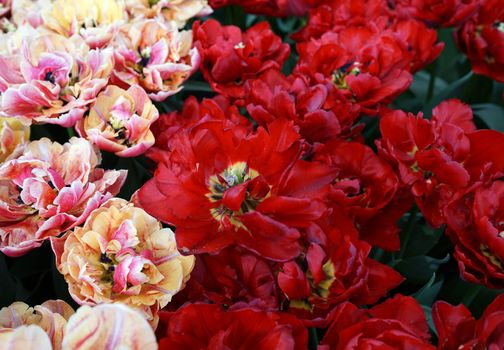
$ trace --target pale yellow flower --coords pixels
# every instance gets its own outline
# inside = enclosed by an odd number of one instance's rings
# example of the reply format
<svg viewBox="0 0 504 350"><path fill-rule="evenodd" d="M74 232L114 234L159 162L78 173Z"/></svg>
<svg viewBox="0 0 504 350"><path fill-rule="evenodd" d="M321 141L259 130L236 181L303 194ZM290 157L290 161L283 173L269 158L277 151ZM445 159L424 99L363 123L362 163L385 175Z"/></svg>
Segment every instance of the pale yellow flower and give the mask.
<svg viewBox="0 0 504 350"><path fill-rule="evenodd" d="M207 0L126 0L126 7L131 17L137 19L138 17L149 18L156 18L171 22L175 22L179 28L184 27L188 20L194 17L199 17L206 16L212 13L213 11L209 5Z"/></svg>
<svg viewBox="0 0 504 350"><path fill-rule="evenodd" d="M127 19L127 14L123 0L87 0L83 1L67 0L56 0L50 5L45 7L42 13L43 25L57 33L67 37L78 35L82 36L92 48L98 47L102 47L108 43L113 36L115 25Z"/></svg>
<svg viewBox="0 0 504 350"><path fill-rule="evenodd" d="M12 0L11 11L11 17L14 23L19 26L25 24L29 24L34 27L38 26L42 23L42 19L41 14L43 10L51 5L53 1L51 0Z"/></svg>
<svg viewBox="0 0 504 350"><path fill-rule="evenodd" d="M21 326L15 329L0 329L0 350L52 350L50 339L43 329L35 325L30 325L28 326Z"/></svg>
<svg viewBox="0 0 504 350"><path fill-rule="evenodd" d="M108 201L101 207L93 211L84 225L73 230L65 239L64 245L53 244L57 260L57 266L69 285L70 294L79 304L123 303L139 310L155 326L157 322L157 311L167 305L173 296L184 287L194 266L194 256L183 256L177 250L174 234L170 229L164 229L158 221L143 210L122 199L115 198Z"/></svg>
<svg viewBox="0 0 504 350"><path fill-rule="evenodd" d="M29 126L25 126L18 120L14 118L4 118L0 117L0 162L4 162L5 160L15 158L22 153L25 143L29 141L30 131Z"/></svg>
<svg viewBox="0 0 504 350"><path fill-rule="evenodd" d="M105 349L105 343L107 349L151 350L157 349L156 339L153 330L140 313L122 304L104 304L93 307L85 306L80 307L67 324L65 337L62 346L63 350L73 350L77 348L80 350L90 350Z"/></svg>
<svg viewBox="0 0 504 350"><path fill-rule="evenodd" d="M118 350L122 349L137 350L153 350L157 349L156 339L153 330L142 314L122 304L103 304L93 307L83 306L75 313L69 305L59 300L52 300L33 308L21 302L15 302L10 306L0 310L0 350L72 350L76 349L83 350L110 349Z"/></svg>
<svg viewBox="0 0 504 350"><path fill-rule="evenodd" d="M51 300L35 307L31 307L22 302L16 302L7 307L0 309L0 332L5 332L6 329L14 330L23 326L31 325L40 327L48 335L53 348L57 350L61 349L61 344L64 335L64 331L67 321L74 312L72 308L66 303L60 300ZM27 332L32 335L32 331L25 331L21 333L22 335L16 335L17 342L22 337L27 337ZM33 334L38 337L36 330Z"/></svg>
<svg viewBox="0 0 504 350"><path fill-rule="evenodd" d="M151 124L160 116L158 111L142 88L138 86L131 86L128 90L124 90L114 85L109 85L106 90L99 94L88 115L77 123L76 128L80 135L91 141L99 148L122 157L133 157L144 153L155 141L154 136L150 129Z"/></svg>

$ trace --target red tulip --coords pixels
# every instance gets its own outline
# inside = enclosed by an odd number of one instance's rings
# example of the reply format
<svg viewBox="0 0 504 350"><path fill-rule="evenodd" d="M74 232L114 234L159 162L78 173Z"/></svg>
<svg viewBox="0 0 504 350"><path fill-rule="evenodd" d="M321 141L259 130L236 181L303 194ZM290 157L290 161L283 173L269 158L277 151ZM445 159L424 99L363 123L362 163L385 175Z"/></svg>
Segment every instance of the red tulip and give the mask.
<svg viewBox="0 0 504 350"><path fill-rule="evenodd" d="M308 335L306 330L300 321L291 315L278 312L266 312L248 308L230 311L225 311L217 305L201 304L197 303L187 305L174 312L161 312L161 324L158 329L159 349L206 349L210 350L227 349L236 349L240 348L247 349L268 350L272 349L303 350L307 348Z"/></svg>
<svg viewBox="0 0 504 350"><path fill-rule="evenodd" d="M205 78L216 92L235 98L243 96L243 83L249 79L255 78L262 72L270 68L281 68L290 54L290 48L288 44L282 43L281 39L272 32L267 22L261 22L251 27L242 33L239 27L231 26L223 26L215 20L210 19L202 23L196 22L193 27L195 46L199 49L202 59L201 70Z"/></svg>
<svg viewBox="0 0 504 350"><path fill-rule="evenodd" d="M138 203L146 210L158 219L176 226L178 247L184 252L215 253L234 242L268 259L283 261L295 258L300 252L298 229L306 226L323 215L326 209L321 200L333 175L333 171L322 164L305 162L300 157L303 147L298 133L291 123L279 119L267 125L267 129L260 127L254 134L248 134L247 129L225 121L214 121L202 122L189 129L182 130L172 137L170 144L171 153L166 157L166 162L159 165L153 178L138 191Z"/></svg>

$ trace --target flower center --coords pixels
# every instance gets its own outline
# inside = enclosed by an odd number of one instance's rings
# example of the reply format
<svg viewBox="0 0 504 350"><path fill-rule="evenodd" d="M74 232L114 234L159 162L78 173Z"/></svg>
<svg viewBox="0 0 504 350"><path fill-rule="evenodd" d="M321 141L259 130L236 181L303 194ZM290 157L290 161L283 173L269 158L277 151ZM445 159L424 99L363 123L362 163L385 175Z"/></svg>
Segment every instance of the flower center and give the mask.
<svg viewBox="0 0 504 350"><path fill-rule="evenodd" d="M504 269L503 262L496 256L495 256L489 248L489 247L483 244L480 244L480 250L483 255L484 256L494 265L498 267L500 270L504 271Z"/></svg>
<svg viewBox="0 0 504 350"><path fill-rule="evenodd" d="M358 76L361 72L359 66L361 65L360 62L353 62L344 65L338 69L336 69L333 73L332 79L334 84L340 89L348 89L348 85L345 80L346 76L351 75L353 75Z"/></svg>
<svg viewBox="0 0 504 350"><path fill-rule="evenodd" d="M206 196L211 202L217 205L210 209L213 217L220 223L221 227L228 228L232 226L236 229L245 227L239 220L238 217L243 214L255 210L259 203L269 195L270 189L264 178L256 170L252 169L244 162L237 162L226 169L221 173L210 177L209 182L209 192Z"/></svg>

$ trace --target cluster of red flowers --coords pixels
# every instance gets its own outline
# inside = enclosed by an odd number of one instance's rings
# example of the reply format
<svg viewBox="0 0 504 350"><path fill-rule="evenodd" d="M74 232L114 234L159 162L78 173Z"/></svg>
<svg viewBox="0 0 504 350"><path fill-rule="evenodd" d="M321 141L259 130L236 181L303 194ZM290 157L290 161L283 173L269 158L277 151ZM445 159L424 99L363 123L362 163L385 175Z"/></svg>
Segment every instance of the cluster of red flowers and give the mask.
<svg viewBox="0 0 504 350"><path fill-rule="evenodd" d="M152 215L175 228L178 247L183 254L196 254L196 265L186 288L174 298L174 305L190 304L162 313L158 334L162 348L181 347L223 349L238 343L258 349L305 349L308 338L305 326L329 328L319 347L325 349L373 348L434 349L423 310L413 298L399 295L375 305L404 280L397 271L369 257L372 246L395 252L400 248L398 221L415 203L429 223L436 227L446 224L463 279L493 288L504 288L504 158L499 151L504 147L504 133L476 129L470 107L452 98L433 109L431 119L386 107L412 84L412 75L437 58L445 46L437 41L437 27L457 27L457 42L473 64L474 71L504 81L504 2L497 0L401 0L257 1L209 1L215 7L238 3L252 13L282 16L308 14L307 26L293 35L300 60L289 75L283 74L283 66L291 52L265 21L245 30L210 20L193 24L194 43L201 55L201 72L218 96L198 102L194 97L186 100L182 111L162 115L153 126L156 142L146 155L158 164L154 176L135 194L135 203ZM434 319L439 335L439 349L495 349L503 347L504 299L499 297L476 322L467 309L440 303L434 305ZM382 138L376 141L377 152L362 142L363 116L378 117Z"/></svg>

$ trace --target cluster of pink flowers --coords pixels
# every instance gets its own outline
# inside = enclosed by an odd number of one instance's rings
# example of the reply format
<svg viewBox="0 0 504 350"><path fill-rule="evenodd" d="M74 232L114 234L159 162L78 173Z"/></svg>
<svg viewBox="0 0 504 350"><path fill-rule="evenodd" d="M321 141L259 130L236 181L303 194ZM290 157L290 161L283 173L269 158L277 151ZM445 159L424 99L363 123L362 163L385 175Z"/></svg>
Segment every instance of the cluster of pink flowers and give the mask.
<svg viewBox="0 0 504 350"><path fill-rule="evenodd" d="M33 2L13 1L7 17L3 18L4 33L0 37L4 44L0 49L0 72L1 112L6 116L18 118L26 125L34 123L48 123L77 128L79 135L95 143L100 149L114 152L120 156L129 157L139 155L155 142L148 128L158 117L158 112L150 100L161 101L183 89L182 83L198 68L200 57L197 50L193 48L191 31L178 29L190 18L212 12L204 0L179 1L174 4L170 1L151 1L131 0L126 2L111 0L94 0L81 3L67 0L47 1L38 0Z"/></svg>

